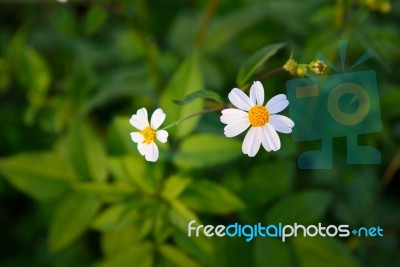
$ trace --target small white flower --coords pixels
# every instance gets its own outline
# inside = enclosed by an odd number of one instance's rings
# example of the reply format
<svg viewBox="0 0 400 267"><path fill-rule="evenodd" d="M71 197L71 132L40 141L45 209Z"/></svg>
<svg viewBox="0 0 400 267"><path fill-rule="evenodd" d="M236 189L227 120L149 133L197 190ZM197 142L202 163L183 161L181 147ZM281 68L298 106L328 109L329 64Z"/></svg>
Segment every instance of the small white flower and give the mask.
<svg viewBox="0 0 400 267"><path fill-rule="evenodd" d="M168 134L166 130L157 130L165 120L166 115L161 108L155 110L151 117L150 123L149 123L147 110L145 108L141 108L132 116L130 120L130 124L139 130L139 132L131 132L130 134L132 139L137 145L139 151L141 155L145 157L147 161L154 162L158 160L159 154L158 148L154 141L156 137L161 143L167 142Z"/></svg>
<svg viewBox="0 0 400 267"><path fill-rule="evenodd" d="M251 127L245 137L242 146L243 153L254 158L262 144L267 152L280 150L281 143L278 135L276 131L287 134L292 132L292 127L294 126L294 122L286 116L275 114L284 110L289 104L286 95L282 94L277 95L270 99L264 107L264 89L260 81L255 81L250 89L250 98L244 92L237 88L232 89L228 96L230 101L236 108L231 108L222 110L222 115L220 119L222 123L227 124L224 129L224 132L227 137L234 137L245 131L250 125Z"/></svg>

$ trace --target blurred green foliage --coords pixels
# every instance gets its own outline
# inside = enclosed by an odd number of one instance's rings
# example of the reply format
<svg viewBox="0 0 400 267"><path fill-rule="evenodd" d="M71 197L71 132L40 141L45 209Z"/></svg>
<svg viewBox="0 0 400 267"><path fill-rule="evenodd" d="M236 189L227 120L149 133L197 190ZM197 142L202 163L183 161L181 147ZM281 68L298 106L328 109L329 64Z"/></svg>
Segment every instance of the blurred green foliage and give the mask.
<svg viewBox="0 0 400 267"><path fill-rule="evenodd" d="M399 243L400 219L398 181L400 154L400 79L396 71L400 64L400 29L398 25L400 3L384 1L318 1L209 0L181 1L110 0L70 1L64 5L54 0L16 1L0 1L0 116L1 120L0 143L0 201L1 266L241 266L267 266L302 267L327 266L400 266ZM337 40L349 40L348 65L370 48L375 58L361 67L377 71L384 131L361 138L363 142L379 148L382 152L382 164L375 166L349 166L345 164L346 150L344 139L335 140L334 169L327 171L307 171L297 169L297 155L319 143L294 143L290 136L282 136L282 149L275 153L260 152L251 159L241 153L241 139L226 139L217 112L198 116L169 129L170 141L162 146L158 163L148 164L139 154L129 135L133 128L129 123L130 116L143 106L152 111L160 106L167 114L167 124L205 108L215 108L217 96L200 90L213 90L224 98L233 87L244 87L261 74L283 66L293 49L295 58L302 62L311 62L320 51L333 62L338 58ZM286 243L274 239L258 238L247 244L243 238L187 238L187 223L192 220L208 224L296 222L307 224L349 224L353 227L380 226L384 228L385 238L353 238L344 239L304 238L289 239ZM291 78L287 72L265 79L266 98L285 91L285 81ZM172 100L184 100L191 92L203 97L177 106Z"/></svg>

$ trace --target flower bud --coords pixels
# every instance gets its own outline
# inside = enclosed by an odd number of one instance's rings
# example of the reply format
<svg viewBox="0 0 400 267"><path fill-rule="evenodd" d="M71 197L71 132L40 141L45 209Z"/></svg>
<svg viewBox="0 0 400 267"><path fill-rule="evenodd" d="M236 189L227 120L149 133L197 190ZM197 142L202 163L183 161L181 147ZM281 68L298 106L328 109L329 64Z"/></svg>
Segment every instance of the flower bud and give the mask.
<svg viewBox="0 0 400 267"><path fill-rule="evenodd" d="M299 65L298 65L296 69L296 74L301 77L303 77L307 75L308 71L307 66L303 64Z"/></svg>
<svg viewBox="0 0 400 267"><path fill-rule="evenodd" d="M315 74L319 75L324 74L327 68L327 66L323 61L319 60L313 60L309 65L310 70Z"/></svg>
<svg viewBox="0 0 400 267"><path fill-rule="evenodd" d="M295 75L296 73L296 69L298 64L297 63L294 59L290 58L285 64L283 67L286 71L290 72L291 75Z"/></svg>

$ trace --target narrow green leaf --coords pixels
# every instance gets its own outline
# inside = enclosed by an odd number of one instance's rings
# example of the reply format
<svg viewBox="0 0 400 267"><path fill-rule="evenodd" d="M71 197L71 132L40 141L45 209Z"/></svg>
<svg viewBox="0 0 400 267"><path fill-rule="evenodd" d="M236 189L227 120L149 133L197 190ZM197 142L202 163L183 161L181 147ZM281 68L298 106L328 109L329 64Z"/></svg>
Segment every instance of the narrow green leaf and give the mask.
<svg viewBox="0 0 400 267"><path fill-rule="evenodd" d="M166 199L174 199L180 195L187 187L191 182L191 178L183 177L176 175L170 177L165 181L163 189L161 195Z"/></svg>
<svg viewBox="0 0 400 267"><path fill-rule="evenodd" d="M256 4L252 5L248 8L244 7L235 12L231 12L226 15L222 17L216 17L207 35L204 46L207 51L214 51L223 47L227 44L234 42L234 39L244 32L248 29L253 27L263 20L267 16L272 12L267 8L265 8L265 3L263 2L261 7Z"/></svg>
<svg viewBox="0 0 400 267"><path fill-rule="evenodd" d="M130 225L132 225L132 220L133 222L135 216L139 217L137 212L133 209L132 205L125 203L120 203L122 204L117 204L110 206L96 216L91 223L91 227L100 231L105 231L114 230L118 229L125 228Z"/></svg>
<svg viewBox="0 0 400 267"><path fill-rule="evenodd" d="M103 144L88 125L81 123L72 127L68 137L68 148L70 159L78 174L80 175L81 179L88 180L92 180L102 182L107 178L106 156Z"/></svg>
<svg viewBox="0 0 400 267"><path fill-rule="evenodd" d="M173 235L173 238L177 245L184 251L193 256L198 260L205 264L207 266L212 266L214 262L214 258L213 251L214 253L214 248L212 240L208 237L204 236L189 238L187 232L184 232L176 228Z"/></svg>
<svg viewBox="0 0 400 267"><path fill-rule="evenodd" d="M294 250L300 267L311 267L315 266L334 267L340 266L341 267L357 267L361 266L351 255L350 253L342 243L335 239L331 238L315 237L314 238L300 237L300 236L291 240L294 246Z"/></svg>
<svg viewBox="0 0 400 267"><path fill-rule="evenodd" d="M121 181L129 183L133 188L150 194L155 192L155 186L151 182L151 176L153 176L152 172L148 169L146 164L141 156L128 155L123 157L113 157L109 158L108 162L110 171L115 178Z"/></svg>
<svg viewBox="0 0 400 267"><path fill-rule="evenodd" d="M297 223L306 225L309 224L314 223L323 216L332 200L332 197L330 193L324 191L312 190L314 191L309 191L298 193L283 200L279 202L269 210L266 218L267 224L271 224L280 222L284 224L288 224Z"/></svg>
<svg viewBox="0 0 400 267"><path fill-rule="evenodd" d="M90 35L96 33L106 21L108 15L104 8L97 7L95 6L96 7L91 7L88 12L85 19L85 26L86 32Z"/></svg>
<svg viewBox="0 0 400 267"><path fill-rule="evenodd" d="M163 257L169 262L173 264L177 267L200 267L201 265L196 262L196 261L192 259L183 252L177 248L173 246L169 245L162 245L160 248L160 252Z"/></svg>
<svg viewBox="0 0 400 267"><path fill-rule="evenodd" d="M134 188L128 184L124 183L98 183L78 182L74 182L69 185L71 189L77 192L85 193L89 193L99 198L102 202L107 203L113 203L121 201L133 196L137 192L135 188Z"/></svg>
<svg viewBox="0 0 400 267"><path fill-rule="evenodd" d="M130 125L129 121L129 117L116 116L113 120L108 130L108 134L107 151L110 151L111 155L118 155L116 156L124 155L128 153L138 153L137 146L132 141L130 137L130 133L136 130Z"/></svg>
<svg viewBox="0 0 400 267"><path fill-rule="evenodd" d="M178 106L173 103L172 100L182 98L204 87L200 66L200 56L198 52L195 52L184 61L175 74L165 90L161 97L161 106L167 115L164 125L167 125L193 113L200 111L203 107L204 103L204 99L199 99L191 104L190 106ZM200 118L197 116L179 125L168 130L171 134L179 138L183 137L192 131L196 126Z"/></svg>
<svg viewBox="0 0 400 267"><path fill-rule="evenodd" d="M135 244L130 246L124 249L112 257L106 260L99 265L101 267L114 267L129 266L152 267L154 262L153 247L149 242L145 242L147 243Z"/></svg>
<svg viewBox="0 0 400 267"><path fill-rule="evenodd" d="M265 46L259 50L254 53L249 59L244 62L240 69L236 80L238 87L242 87L246 85L250 80L255 71L263 64L279 51L285 44L283 43L275 43L277 44L272 44Z"/></svg>
<svg viewBox="0 0 400 267"><path fill-rule="evenodd" d="M226 214L235 211L243 209L245 205L241 200L232 193L222 186L207 180L203 180L201 181L193 182L182 194L179 199L185 203L186 203L188 207L196 211L208 213L222 214Z"/></svg>
<svg viewBox="0 0 400 267"><path fill-rule="evenodd" d="M66 192L69 187L70 181L77 180L77 176L67 163L55 154L51 153L32 153L28 154L22 154L0 160L0 171L9 182L15 187L23 192L28 194L37 199L42 200L50 200L59 196Z"/></svg>
<svg viewBox="0 0 400 267"><path fill-rule="evenodd" d="M139 233L138 229L133 225L123 228L114 229L102 232L101 235L101 245L102 251L107 259L111 259L113 256L117 255L128 247L141 243L142 238Z"/></svg>
<svg viewBox="0 0 400 267"><path fill-rule="evenodd" d="M166 241L171 235L173 230L173 228L169 220L168 221L169 211L169 206L165 203L160 203L157 208L156 214L155 214L153 222L154 222L153 232L153 236L156 242L158 243L162 243Z"/></svg>
<svg viewBox="0 0 400 267"><path fill-rule="evenodd" d="M190 103L199 98L201 98L213 100L218 103L223 103L223 101L220 95L217 93L213 91L209 90L198 90L184 97L184 98L180 100L175 99L173 102L178 105L185 105Z"/></svg>
<svg viewBox="0 0 400 267"><path fill-rule="evenodd" d="M174 163L180 167L185 168L200 168L209 167L228 162L236 158L241 155L241 144L239 141L212 134L197 134L183 140L178 151L173 158Z"/></svg>
<svg viewBox="0 0 400 267"><path fill-rule="evenodd" d="M187 231L187 226L190 221L195 220L199 223L199 220L196 214L185 205L182 201L176 199L171 201L170 202L170 210L169 215L171 223L175 226L183 231Z"/></svg>
<svg viewBox="0 0 400 267"><path fill-rule="evenodd" d="M54 216L50 226L50 235L49 239L50 249L53 251L58 251L69 245L79 237L87 228L90 222L99 209L101 204L97 198L90 194L72 192L68 194L56 208Z"/></svg>

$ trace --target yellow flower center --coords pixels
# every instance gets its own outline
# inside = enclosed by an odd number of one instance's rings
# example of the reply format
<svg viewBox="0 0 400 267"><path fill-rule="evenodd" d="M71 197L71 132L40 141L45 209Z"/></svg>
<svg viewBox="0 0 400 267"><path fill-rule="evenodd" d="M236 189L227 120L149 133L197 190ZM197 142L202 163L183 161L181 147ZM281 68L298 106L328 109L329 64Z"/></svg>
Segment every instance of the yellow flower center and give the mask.
<svg viewBox="0 0 400 267"><path fill-rule="evenodd" d="M248 113L248 116L250 124L254 127L259 127L263 126L268 123L270 115L270 114L267 108L263 106L257 105L251 108Z"/></svg>
<svg viewBox="0 0 400 267"><path fill-rule="evenodd" d="M152 143L154 140L156 136L156 131L155 131L149 126L139 132L143 135L144 139L143 143L148 144Z"/></svg>

